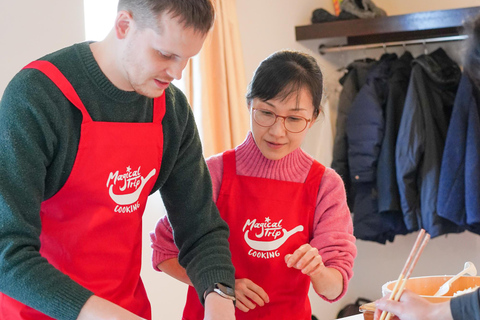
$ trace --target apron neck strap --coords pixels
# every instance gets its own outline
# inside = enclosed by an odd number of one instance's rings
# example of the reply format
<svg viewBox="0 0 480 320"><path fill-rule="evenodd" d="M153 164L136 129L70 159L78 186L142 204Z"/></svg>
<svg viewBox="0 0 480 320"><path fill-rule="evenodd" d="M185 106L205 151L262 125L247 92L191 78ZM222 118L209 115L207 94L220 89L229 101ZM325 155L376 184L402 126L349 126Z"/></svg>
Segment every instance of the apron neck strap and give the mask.
<svg viewBox="0 0 480 320"><path fill-rule="evenodd" d="M38 60L30 63L22 69L36 69L44 73L60 90L70 102L82 112L83 118L83 123L89 122L93 122L85 107L75 90L71 84L55 65L48 61Z"/></svg>

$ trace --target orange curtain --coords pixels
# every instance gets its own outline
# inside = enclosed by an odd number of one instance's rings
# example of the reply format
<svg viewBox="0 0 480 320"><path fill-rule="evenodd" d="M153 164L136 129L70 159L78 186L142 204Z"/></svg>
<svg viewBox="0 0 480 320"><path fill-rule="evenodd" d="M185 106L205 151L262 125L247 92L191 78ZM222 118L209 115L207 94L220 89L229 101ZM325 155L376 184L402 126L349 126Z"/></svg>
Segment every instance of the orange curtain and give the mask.
<svg viewBox="0 0 480 320"><path fill-rule="evenodd" d="M245 75L235 2L234 0L215 0L216 16L215 24L198 56L191 60L184 73L186 89L186 94L193 108L203 142L205 158L235 147L244 140L249 129L249 116L245 98L247 83Z"/></svg>

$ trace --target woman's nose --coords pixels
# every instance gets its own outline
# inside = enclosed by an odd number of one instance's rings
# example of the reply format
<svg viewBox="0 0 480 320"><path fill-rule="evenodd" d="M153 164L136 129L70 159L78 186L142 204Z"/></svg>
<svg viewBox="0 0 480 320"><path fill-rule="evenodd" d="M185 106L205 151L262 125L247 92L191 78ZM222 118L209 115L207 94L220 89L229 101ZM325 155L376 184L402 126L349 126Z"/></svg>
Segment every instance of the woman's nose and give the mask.
<svg viewBox="0 0 480 320"><path fill-rule="evenodd" d="M281 135L283 135L285 132L286 131L285 126L285 119L280 117L277 117L275 120L274 124L270 127L272 134Z"/></svg>

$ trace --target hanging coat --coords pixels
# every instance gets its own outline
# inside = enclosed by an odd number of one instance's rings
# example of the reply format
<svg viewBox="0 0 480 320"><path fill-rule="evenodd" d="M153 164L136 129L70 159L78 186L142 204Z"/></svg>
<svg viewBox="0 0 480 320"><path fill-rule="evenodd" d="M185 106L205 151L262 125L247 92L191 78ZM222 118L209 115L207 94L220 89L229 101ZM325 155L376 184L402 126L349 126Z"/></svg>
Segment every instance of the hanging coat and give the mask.
<svg viewBox="0 0 480 320"><path fill-rule="evenodd" d="M346 128L348 143L348 158L350 175L355 192L355 199L353 212L354 234L359 239L384 243L388 240L393 241L395 235L403 231L396 229L402 227L402 217L389 215L381 216L378 212L378 194L376 186L377 172L377 166L385 130L385 123L384 112L388 94L388 80L392 64L397 60L396 54L384 54L377 65L369 72L366 83L355 98L347 118Z"/></svg>
<svg viewBox="0 0 480 320"><path fill-rule="evenodd" d="M474 86L468 76L464 74L459 86L448 130L441 166L438 195L438 215L447 219L476 233L480 234L480 158L479 154L480 146L480 123L479 110L480 94L479 89Z"/></svg>
<svg viewBox="0 0 480 320"><path fill-rule="evenodd" d="M439 216L437 210L437 197L441 162L448 126L455 97L461 75L460 67L452 60L448 56L443 49L440 48L428 55L422 55L413 61L413 67L397 140L396 151L396 170L403 214L405 223L410 232L423 228L433 237L448 233L458 233L464 229Z"/></svg>
<svg viewBox="0 0 480 320"><path fill-rule="evenodd" d="M344 182L347 195L347 200L350 210L353 211L354 192L351 183L348 160L348 145L345 126L347 117L354 99L363 85L365 84L369 70L378 62L374 60L369 59L365 61L356 61L350 64L347 68L348 72L339 80L343 87L339 98L337 119L336 122L336 132L333 149L333 157L331 166L342 178Z"/></svg>
<svg viewBox="0 0 480 320"><path fill-rule="evenodd" d="M393 62L390 75L388 81L388 94L385 112L385 133L381 148L378 162L377 173L378 209L379 213L385 215L396 215L401 217L402 231L406 231L403 221L403 215L401 210L400 199L396 177L395 154L396 143L398 131L406 97L411 70L411 64L413 57L411 53L406 51L399 59Z"/></svg>

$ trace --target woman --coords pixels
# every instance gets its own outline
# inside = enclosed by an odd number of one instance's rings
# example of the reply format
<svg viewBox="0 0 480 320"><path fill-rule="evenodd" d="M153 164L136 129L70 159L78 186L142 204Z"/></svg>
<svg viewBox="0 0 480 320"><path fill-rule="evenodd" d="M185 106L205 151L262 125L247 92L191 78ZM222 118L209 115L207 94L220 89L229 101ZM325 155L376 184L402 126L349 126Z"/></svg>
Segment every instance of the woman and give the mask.
<svg viewBox="0 0 480 320"><path fill-rule="evenodd" d="M207 160L213 183L213 196L221 214L230 227L229 241L236 273L235 291L236 297L236 319L311 319L311 309L308 297L310 282L316 292L324 299L331 302L338 300L345 294L348 282L352 276L353 261L356 255L355 238L342 180L332 169L326 168L303 151L300 146L307 132L319 115L322 96L322 73L314 58L304 53L284 50L275 53L265 59L258 67L249 86L246 98L250 116L251 131L244 142L234 149L212 157ZM178 265L178 250L174 244L168 220L164 216L151 236L154 250L153 263L155 267L186 283L191 284L184 269ZM202 319L202 307L194 290L190 286L184 311L183 320Z"/></svg>

